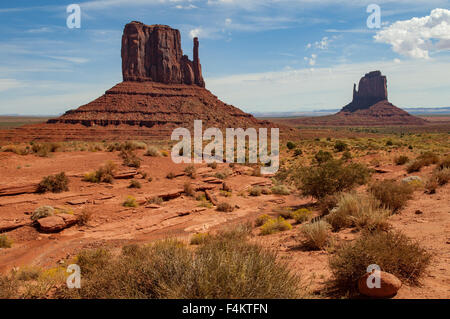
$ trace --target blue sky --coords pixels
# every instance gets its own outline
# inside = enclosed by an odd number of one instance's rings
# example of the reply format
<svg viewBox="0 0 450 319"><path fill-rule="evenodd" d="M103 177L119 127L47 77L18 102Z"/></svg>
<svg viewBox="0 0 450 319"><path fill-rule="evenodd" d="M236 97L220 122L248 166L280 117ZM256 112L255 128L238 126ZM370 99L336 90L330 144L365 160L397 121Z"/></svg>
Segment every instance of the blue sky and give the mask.
<svg viewBox="0 0 450 319"><path fill-rule="evenodd" d="M200 56L207 88L224 101L249 112L262 112L303 111L340 108L351 100L353 84L367 72L380 69L388 78L389 100L400 107L431 107L450 106L450 0L371 1L315 0L153 0L29 1L17 0L13 2L1 1L0 10L0 114L58 114L91 101L122 80L120 52L122 30L125 24L133 20L141 21L147 24L166 24L181 30L183 51L192 58L192 36L200 37ZM66 7L74 2L81 6L81 29L69 29L66 25ZM368 29L366 22L369 14L366 9L371 2L381 7L381 29Z"/></svg>

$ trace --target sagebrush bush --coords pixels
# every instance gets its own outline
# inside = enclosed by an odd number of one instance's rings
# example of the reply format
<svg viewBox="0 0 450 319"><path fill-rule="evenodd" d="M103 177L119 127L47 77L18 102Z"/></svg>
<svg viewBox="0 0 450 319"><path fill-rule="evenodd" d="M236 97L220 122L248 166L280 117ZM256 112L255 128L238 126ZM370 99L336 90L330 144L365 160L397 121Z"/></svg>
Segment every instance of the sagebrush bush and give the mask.
<svg viewBox="0 0 450 319"><path fill-rule="evenodd" d="M252 196L260 196L262 193L262 188L258 186L254 186L249 189L249 195Z"/></svg>
<svg viewBox="0 0 450 319"><path fill-rule="evenodd" d="M333 155L329 152L327 151L319 150L315 155L314 160L319 164L325 163L333 159Z"/></svg>
<svg viewBox="0 0 450 319"><path fill-rule="evenodd" d="M58 298L116 298L199 299L268 298L298 298L299 278L291 273L286 265L278 261L275 254L256 245L248 243L241 232L229 232L210 237L194 250L189 249L181 242L174 240L166 240L142 247L134 245L124 247L118 257L107 251L82 252L78 257L78 264L83 270L83 283L81 289L70 290L64 285L60 285L55 293Z"/></svg>
<svg viewBox="0 0 450 319"><path fill-rule="evenodd" d="M404 155L401 155L394 158L394 163L397 165L403 165L405 164L409 161L409 157Z"/></svg>
<svg viewBox="0 0 450 319"><path fill-rule="evenodd" d="M312 250L321 250L325 248L328 242L329 238L329 233L330 225L326 222L322 220L314 223L303 225L301 228L301 232L304 238L301 244L304 248Z"/></svg>
<svg viewBox="0 0 450 319"><path fill-rule="evenodd" d="M85 208L86 209L83 209L81 213L78 217L78 223L80 226L84 226L88 225L88 224L91 219L92 215L92 211L89 210Z"/></svg>
<svg viewBox="0 0 450 319"><path fill-rule="evenodd" d="M195 195L195 190L191 183L190 182L186 182L185 184L184 182L184 193L189 196L194 197Z"/></svg>
<svg viewBox="0 0 450 319"><path fill-rule="evenodd" d="M273 194L280 195L289 195L291 193L289 189L284 185L280 184L281 185L275 185L271 187L271 191Z"/></svg>
<svg viewBox="0 0 450 319"><path fill-rule="evenodd" d="M318 166L314 166L302 169L300 176L300 188L304 196L311 196L319 200L328 195L331 195L339 192L351 190L356 186L365 184L368 180L370 176L370 170L364 165L355 163L344 165L342 161L336 160L330 160Z"/></svg>
<svg viewBox="0 0 450 319"><path fill-rule="evenodd" d="M217 205L217 211L226 212L232 212L234 210L234 206L227 202L222 202Z"/></svg>
<svg viewBox="0 0 450 319"><path fill-rule="evenodd" d="M184 170L184 171L186 174L186 176L191 177L189 178L195 179L195 174L196 170L194 166L195 165L191 165L187 166Z"/></svg>
<svg viewBox="0 0 450 319"><path fill-rule="evenodd" d="M148 147L144 155L145 156L156 157L160 156L159 150L155 147L152 146Z"/></svg>
<svg viewBox="0 0 450 319"><path fill-rule="evenodd" d="M200 245L206 243L206 242L210 237L211 235L207 233L196 233L191 237L190 244L193 245Z"/></svg>
<svg viewBox="0 0 450 319"><path fill-rule="evenodd" d="M55 214L55 210L53 207L49 206L42 206L40 207L39 207L33 212L31 216L31 220L35 221L39 219L47 217L52 216Z"/></svg>
<svg viewBox="0 0 450 319"><path fill-rule="evenodd" d="M55 175L51 175L43 178L41 182L38 184L37 191L39 193L47 193L45 192L59 193L70 190L69 189L69 180L67 176L66 176L64 172Z"/></svg>
<svg viewBox="0 0 450 319"><path fill-rule="evenodd" d="M438 169L450 168L450 155L445 156L447 157L442 158L438 166Z"/></svg>
<svg viewBox="0 0 450 319"><path fill-rule="evenodd" d="M423 167L432 165L433 164L437 164L439 161L439 156L436 154L432 152L424 152L415 159L406 169L408 173L416 172L420 171Z"/></svg>
<svg viewBox="0 0 450 319"><path fill-rule="evenodd" d="M11 248L12 244L12 243L8 238L6 234L0 234L0 248Z"/></svg>
<svg viewBox="0 0 450 319"><path fill-rule="evenodd" d="M98 169L97 171L89 173L84 176L83 181L94 183L112 183L114 180L114 174L116 170L116 166L113 162L109 161Z"/></svg>
<svg viewBox="0 0 450 319"><path fill-rule="evenodd" d="M391 211L382 207L381 202L372 196L359 195L355 193L345 193L340 195L336 207L326 217L327 222L331 225L333 231L337 231L343 228L352 227L356 227L359 229L365 229L370 231L381 230L386 230L388 227L387 219L390 215Z"/></svg>
<svg viewBox="0 0 450 319"><path fill-rule="evenodd" d="M164 201L161 197L155 196L156 197L152 197L148 199L147 200L147 204L152 204L161 205Z"/></svg>
<svg viewBox="0 0 450 319"><path fill-rule="evenodd" d="M439 169L438 169L434 172L433 173L432 178L434 178L440 186L447 184L450 180L450 168L446 167L445 168Z"/></svg>
<svg viewBox="0 0 450 319"><path fill-rule="evenodd" d="M126 166L135 168L139 168L141 165L142 159L141 159L131 150L123 149L120 154L119 156L123 159L123 165Z"/></svg>
<svg viewBox="0 0 450 319"><path fill-rule="evenodd" d="M342 152L346 150L348 146L345 142L341 141L336 141L334 145L334 149L338 152Z"/></svg>
<svg viewBox="0 0 450 319"><path fill-rule="evenodd" d="M129 185L128 188L134 188L138 189L142 188L142 186L140 182L136 180L131 180Z"/></svg>
<svg viewBox="0 0 450 319"><path fill-rule="evenodd" d="M395 212L399 211L401 209L406 205L407 201L411 199L414 191L414 187L407 183L402 182L398 182L394 180L384 180L382 181L378 181L374 183L369 187L369 191L381 202L381 204Z"/></svg>
<svg viewBox="0 0 450 319"><path fill-rule="evenodd" d="M296 144L294 142L290 141L288 141L286 145L289 150L291 150L295 148L296 146Z"/></svg>
<svg viewBox="0 0 450 319"><path fill-rule="evenodd" d="M271 218L268 220L260 227L261 231L261 235L268 235L276 233L282 231L284 231L292 229L292 225L283 218L283 217L279 216L278 218L274 219Z"/></svg>
<svg viewBox="0 0 450 319"><path fill-rule="evenodd" d="M272 218L269 215L265 214L258 216L256 220L255 221L255 226L258 227L262 226L264 224Z"/></svg>
<svg viewBox="0 0 450 319"><path fill-rule="evenodd" d="M380 266L381 270L392 274L405 281L412 283L417 283L420 277L424 272L430 261L431 255L424 249L404 235L398 232L376 232L374 233L366 233L355 241L351 243L345 244L336 251L334 255L330 258L329 263L335 285L343 290L352 291L356 290L356 284L359 278L365 274L368 266L374 264Z"/></svg>

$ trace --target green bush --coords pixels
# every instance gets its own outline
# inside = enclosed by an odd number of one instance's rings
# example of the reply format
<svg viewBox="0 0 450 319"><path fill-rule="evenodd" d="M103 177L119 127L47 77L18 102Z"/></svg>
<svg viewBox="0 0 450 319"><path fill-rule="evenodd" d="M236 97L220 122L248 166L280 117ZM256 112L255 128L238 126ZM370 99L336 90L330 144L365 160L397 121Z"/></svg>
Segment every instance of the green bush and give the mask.
<svg viewBox="0 0 450 319"><path fill-rule="evenodd" d="M291 193L289 189L284 185L280 184L281 185L275 185L271 187L271 191L273 194L282 195L289 195Z"/></svg>
<svg viewBox="0 0 450 319"><path fill-rule="evenodd" d="M97 170L97 171L89 173L84 176L83 181L94 183L112 183L114 180L114 174L116 170L116 166L113 162L109 161L104 165Z"/></svg>
<svg viewBox="0 0 450 319"><path fill-rule="evenodd" d="M375 264L380 266L381 270L390 273L407 282L413 283L417 283L419 278L424 272L426 268L430 263L431 255L424 249L404 235L397 232L377 232L373 233L366 233L355 241L344 245L331 257L329 262L335 286L345 291L355 291L356 284L360 277L365 274L369 265Z"/></svg>
<svg viewBox="0 0 450 319"><path fill-rule="evenodd" d="M395 212L399 211L401 209L406 205L407 201L411 199L414 191L414 187L407 183L402 182L398 182L394 180L384 180L382 181L378 181L373 184L369 187L369 191L381 202L381 204Z"/></svg>
<svg viewBox="0 0 450 319"><path fill-rule="evenodd" d="M302 223L310 220L313 214L311 211L305 208L300 208L302 209L299 209L290 213L290 218L294 219L297 223Z"/></svg>
<svg viewBox="0 0 450 319"><path fill-rule="evenodd" d="M262 188L258 186L253 186L255 187L250 188L249 193L250 196L260 196L262 193Z"/></svg>
<svg viewBox="0 0 450 319"><path fill-rule="evenodd" d="M333 155L330 152L326 151L320 150L315 154L315 159L318 164L322 164L327 162L333 159Z"/></svg>
<svg viewBox="0 0 450 319"><path fill-rule="evenodd" d="M321 199L328 195L331 195L339 192L351 190L356 186L365 184L368 180L370 176L370 172L368 168L362 164L352 163L348 165L344 165L342 161L336 160L330 160L318 166L314 166L302 169L300 176L301 183L300 188L304 196L311 196L317 199Z"/></svg>
<svg viewBox="0 0 450 319"><path fill-rule="evenodd" d="M136 180L131 180L130 182L130 186L129 184L128 188L134 188L138 189L142 188L142 186L140 182Z"/></svg>
<svg viewBox="0 0 450 319"><path fill-rule="evenodd" d="M66 176L64 172L62 172L58 174L45 177L42 180L39 184L37 188L37 192L40 193L52 192L53 193L59 193L70 190L69 189L69 180L67 176Z"/></svg>
<svg viewBox="0 0 450 319"><path fill-rule="evenodd" d="M342 152L346 150L348 146L345 142L341 141L336 141L334 145L334 149L338 152Z"/></svg>
<svg viewBox="0 0 450 319"><path fill-rule="evenodd" d="M289 150L291 150L295 148L296 146L296 144L294 142L290 141L288 141L286 145Z"/></svg>
<svg viewBox="0 0 450 319"><path fill-rule="evenodd" d="M294 155L295 156L301 156L303 153L301 149L297 148L296 150L295 148Z"/></svg>

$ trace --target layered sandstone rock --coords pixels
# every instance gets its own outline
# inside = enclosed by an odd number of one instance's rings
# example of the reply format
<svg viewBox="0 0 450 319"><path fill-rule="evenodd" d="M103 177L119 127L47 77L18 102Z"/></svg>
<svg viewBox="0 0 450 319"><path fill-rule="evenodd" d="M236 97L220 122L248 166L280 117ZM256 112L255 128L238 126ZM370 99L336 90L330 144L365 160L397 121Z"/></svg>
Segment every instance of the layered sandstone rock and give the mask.
<svg viewBox="0 0 450 319"><path fill-rule="evenodd" d="M140 22L133 21L125 26L122 41L122 72L124 81L150 81L168 84L186 84L190 85L194 84L204 88L205 84L202 75L199 57L199 43L198 38L194 38L194 61L190 61L188 57L183 54L181 47L181 36L179 31L163 25L146 25Z"/></svg>
<svg viewBox="0 0 450 319"><path fill-rule="evenodd" d="M353 112L362 109L366 109L375 104L381 101L388 99L387 88L387 81L386 76L383 76L380 71L374 71L366 74L361 78L359 83L358 90L356 90L356 84L354 84L353 93L353 99L351 103L344 107L342 111L349 112Z"/></svg>

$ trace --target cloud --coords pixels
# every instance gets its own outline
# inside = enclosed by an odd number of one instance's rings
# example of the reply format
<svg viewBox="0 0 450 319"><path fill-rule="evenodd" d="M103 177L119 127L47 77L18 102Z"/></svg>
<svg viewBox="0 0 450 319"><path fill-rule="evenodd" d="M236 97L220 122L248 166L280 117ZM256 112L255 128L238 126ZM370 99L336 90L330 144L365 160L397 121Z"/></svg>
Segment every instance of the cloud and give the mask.
<svg viewBox="0 0 450 319"><path fill-rule="evenodd" d="M316 54L312 54L310 58L306 57L304 57L304 60L307 61L310 66L314 66L316 63L317 56Z"/></svg>
<svg viewBox="0 0 450 319"><path fill-rule="evenodd" d="M450 10L437 8L431 11L429 16L419 18L415 17L409 20L398 21L386 28L378 32L374 37L375 41L390 44L394 52L409 57L419 59L429 59L429 54L439 50L450 50Z"/></svg>
<svg viewBox="0 0 450 319"><path fill-rule="evenodd" d="M0 92L3 92L12 89L23 87L24 85L23 83L15 79L0 79Z"/></svg>

